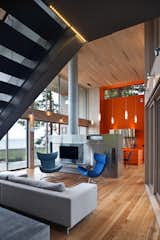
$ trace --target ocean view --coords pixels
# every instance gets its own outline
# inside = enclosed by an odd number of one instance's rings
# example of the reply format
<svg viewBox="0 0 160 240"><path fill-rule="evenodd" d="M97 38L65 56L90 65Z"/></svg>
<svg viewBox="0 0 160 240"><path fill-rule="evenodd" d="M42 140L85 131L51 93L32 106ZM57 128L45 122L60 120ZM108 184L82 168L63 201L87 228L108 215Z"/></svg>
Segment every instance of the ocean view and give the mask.
<svg viewBox="0 0 160 240"><path fill-rule="evenodd" d="M26 144L26 139L9 139L9 144L8 142L9 146L9 149L25 149L27 147ZM3 138L0 142L0 150L5 150L6 148L6 140L4 139Z"/></svg>

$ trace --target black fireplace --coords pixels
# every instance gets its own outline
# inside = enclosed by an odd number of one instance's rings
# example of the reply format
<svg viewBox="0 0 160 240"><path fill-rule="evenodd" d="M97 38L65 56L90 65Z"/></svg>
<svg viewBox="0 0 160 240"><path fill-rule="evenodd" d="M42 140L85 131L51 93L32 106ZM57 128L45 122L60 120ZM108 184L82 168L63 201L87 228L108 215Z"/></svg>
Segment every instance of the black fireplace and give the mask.
<svg viewBox="0 0 160 240"><path fill-rule="evenodd" d="M62 144L64 145L60 145L59 150L59 155L61 160L65 163L72 163L76 164L77 163L81 163L83 160L83 144Z"/></svg>

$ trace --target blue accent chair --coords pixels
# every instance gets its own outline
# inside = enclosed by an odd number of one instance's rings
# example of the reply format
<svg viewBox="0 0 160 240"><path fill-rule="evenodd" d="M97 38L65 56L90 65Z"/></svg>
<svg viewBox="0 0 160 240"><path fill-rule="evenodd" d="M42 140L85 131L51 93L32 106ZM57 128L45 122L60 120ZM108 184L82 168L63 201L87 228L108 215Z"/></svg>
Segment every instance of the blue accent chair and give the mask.
<svg viewBox="0 0 160 240"><path fill-rule="evenodd" d="M55 161L58 155L58 152L50 153L49 154L41 153L37 152L37 156L41 163L40 168L41 172L46 173L52 173L57 172L64 166L60 164L58 164L56 165Z"/></svg>
<svg viewBox="0 0 160 240"><path fill-rule="evenodd" d="M78 166L78 169L81 174L82 175L89 178L88 181L89 182L90 182L92 178L93 179L99 177L103 172L107 164L108 160L108 155L100 153L94 153L94 158L96 163L93 169L92 170L85 168L81 166Z"/></svg>

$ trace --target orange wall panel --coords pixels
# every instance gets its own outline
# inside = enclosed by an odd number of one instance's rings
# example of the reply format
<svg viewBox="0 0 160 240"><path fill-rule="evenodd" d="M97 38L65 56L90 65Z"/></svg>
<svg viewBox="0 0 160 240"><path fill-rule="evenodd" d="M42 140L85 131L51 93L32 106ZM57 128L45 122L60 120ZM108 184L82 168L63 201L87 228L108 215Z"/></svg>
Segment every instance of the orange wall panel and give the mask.
<svg viewBox="0 0 160 240"><path fill-rule="evenodd" d="M104 89L103 87L100 91L101 95L100 100L100 108L101 114L100 133L102 134L109 133L109 129L116 129L135 128L136 130L136 139L137 147L142 147L143 144L144 146L144 96L142 95L133 96L117 98L114 98L106 100L104 98ZM125 120L124 115L126 103L127 101L128 118L129 119ZM138 118L137 124L134 123L134 115L137 114L137 118ZM113 111L114 123L114 124L111 123L111 119L112 113Z"/></svg>

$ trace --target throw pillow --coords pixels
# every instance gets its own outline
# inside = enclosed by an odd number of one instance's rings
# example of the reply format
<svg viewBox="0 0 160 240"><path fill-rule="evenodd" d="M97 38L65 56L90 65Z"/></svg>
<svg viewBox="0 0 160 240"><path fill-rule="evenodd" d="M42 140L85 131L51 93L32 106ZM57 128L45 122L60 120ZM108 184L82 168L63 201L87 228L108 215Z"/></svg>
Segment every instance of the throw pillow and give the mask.
<svg viewBox="0 0 160 240"><path fill-rule="evenodd" d="M24 184L39 188L50 190L61 192L63 192L65 190L65 186L64 183L60 182L61 183L53 183L42 181L37 181L30 178L22 177L17 177L13 175L12 176L8 176L8 180L16 183Z"/></svg>

